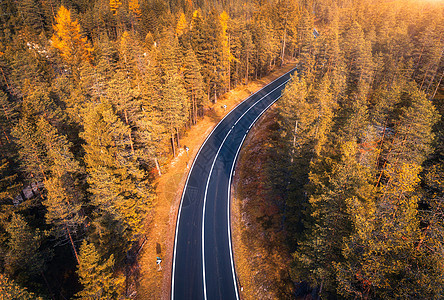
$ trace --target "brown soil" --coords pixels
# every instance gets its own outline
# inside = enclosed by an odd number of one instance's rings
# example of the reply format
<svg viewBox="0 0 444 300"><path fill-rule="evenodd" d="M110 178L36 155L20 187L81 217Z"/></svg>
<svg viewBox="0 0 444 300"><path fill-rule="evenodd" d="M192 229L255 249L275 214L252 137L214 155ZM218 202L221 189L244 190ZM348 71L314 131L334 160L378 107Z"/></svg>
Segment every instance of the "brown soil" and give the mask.
<svg viewBox="0 0 444 300"><path fill-rule="evenodd" d="M181 140L181 144L189 147L188 156L182 147L179 151L176 158L172 159L162 166L163 175L157 179L155 183L157 196L152 210L146 221L146 239L140 251L138 262L138 267L140 274L137 289L136 299L170 299L171 269L177 213L183 188L189 169L195 156L206 137L214 127L228 112L252 93L258 90L267 84L295 67L294 63L286 65L260 80L253 81L247 85L239 87L227 93L215 104L208 107L204 118L200 120L185 133ZM156 263L156 256L162 257L162 269L158 270ZM227 109L222 109L225 104Z"/></svg>

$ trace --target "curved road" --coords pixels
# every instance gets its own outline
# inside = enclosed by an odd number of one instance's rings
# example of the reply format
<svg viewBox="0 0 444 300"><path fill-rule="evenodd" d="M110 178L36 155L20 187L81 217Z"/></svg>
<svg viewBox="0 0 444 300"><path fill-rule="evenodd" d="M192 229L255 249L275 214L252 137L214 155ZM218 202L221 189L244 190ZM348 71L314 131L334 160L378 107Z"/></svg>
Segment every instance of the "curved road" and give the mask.
<svg viewBox="0 0 444 300"><path fill-rule="evenodd" d="M195 158L185 185L179 209L176 228L172 270L171 295L172 300L190 299L194 300L205 299L239 299L231 243L230 216L230 187L233 172L238 153L249 130L260 116L276 101L280 98L281 93L294 70L293 69L248 98L231 111L215 128L206 139Z"/></svg>

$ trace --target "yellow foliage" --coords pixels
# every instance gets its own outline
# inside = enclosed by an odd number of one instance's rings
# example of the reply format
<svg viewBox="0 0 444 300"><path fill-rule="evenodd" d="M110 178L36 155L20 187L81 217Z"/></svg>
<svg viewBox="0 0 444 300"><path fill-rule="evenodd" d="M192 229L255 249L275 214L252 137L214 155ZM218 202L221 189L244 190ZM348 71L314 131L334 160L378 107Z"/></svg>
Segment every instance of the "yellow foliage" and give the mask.
<svg viewBox="0 0 444 300"><path fill-rule="evenodd" d="M129 0L128 6L129 4L129 9L136 17L138 20L141 16L141 12L139 2L138 0Z"/></svg>
<svg viewBox="0 0 444 300"><path fill-rule="evenodd" d="M176 28L176 33L179 37L180 36L185 32L187 25L187 23L186 18L184 13L181 13L181 14L178 21Z"/></svg>
<svg viewBox="0 0 444 300"><path fill-rule="evenodd" d="M422 169L420 165L414 164L403 163L399 166L388 165L385 171L386 175L391 181L395 191L399 193L409 193L414 191L416 187L420 180L419 175Z"/></svg>
<svg viewBox="0 0 444 300"><path fill-rule="evenodd" d="M53 25L54 31L55 31L51 39L52 45L55 48L59 50L62 57L65 61L71 65L77 65L83 60L90 60L93 48L87 40L87 38L82 36L80 26L77 20L72 21L70 11L63 6L61 6L55 19L55 25Z"/></svg>
<svg viewBox="0 0 444 300"><path fill-rule="evenodd" d="M121 0L110 0L110 3L109 1L111 11L115 14L118 9L122 4Z"/></svg>
<svg viewBox="0 0 444 300"><path fill-rule="evenodd" d="M202 14L200 10L195 10L192 17L190 29L192 29L194 26L196 22L198 22L199 19L202 20Z"/></svg>

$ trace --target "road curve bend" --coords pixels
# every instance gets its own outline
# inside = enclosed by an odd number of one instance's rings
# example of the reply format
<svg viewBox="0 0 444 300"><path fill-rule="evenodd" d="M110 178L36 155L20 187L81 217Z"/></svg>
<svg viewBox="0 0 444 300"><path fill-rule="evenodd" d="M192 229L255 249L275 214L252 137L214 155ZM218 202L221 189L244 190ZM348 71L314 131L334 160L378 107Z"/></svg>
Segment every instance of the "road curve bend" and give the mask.
<svg viewBox="0 0 444 300"><path fill-rule="evenodd" d="M239 293L237 285L231 241L230 214L230 190L232 175L238 154L248 132L260 116L276 101L281 97L281 93L295 68L250 96L231 111L221 120L209 135L198 152L191 167L183 192L177 218L172 268L171 295L172 300L192 299L193 300L222 299L226 300L239 299Z"/></svg>

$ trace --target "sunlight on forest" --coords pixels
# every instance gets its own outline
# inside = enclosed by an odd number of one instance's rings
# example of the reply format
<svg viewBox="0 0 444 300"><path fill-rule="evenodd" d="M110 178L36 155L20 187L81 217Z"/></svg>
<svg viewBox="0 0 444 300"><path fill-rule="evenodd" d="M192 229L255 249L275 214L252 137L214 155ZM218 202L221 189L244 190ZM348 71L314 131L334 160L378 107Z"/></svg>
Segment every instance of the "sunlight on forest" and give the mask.
<svg viewBox="0 0 444 300"><path fill-rule="evenodd" d="M285 238L292 263L275 272L289 275L289 294L319 294L323 298L350 299L444 299L444 120L444 39L444 0L387 1L383 0L207 0L75 0L2 0L0 4L0 284L0 299L144 298L155 294L167 299L168 289L140 288L139 256L144 247L151 247L144 237L157 230L146 218L156 218L156 180L169 171L170 162L184 149L183 139L205 116L212 118L221 98L229 97L230 92L291 64L297 65L297 75L288 83L277 105L275 135L274 163L263 167L268 189L275 192L277 222ZM169 287L169 267L155 274L156 286ZM162 245L169 245L174 236L165 236ZM175 218L170 218L167 225L175 227Z"/></svg>

